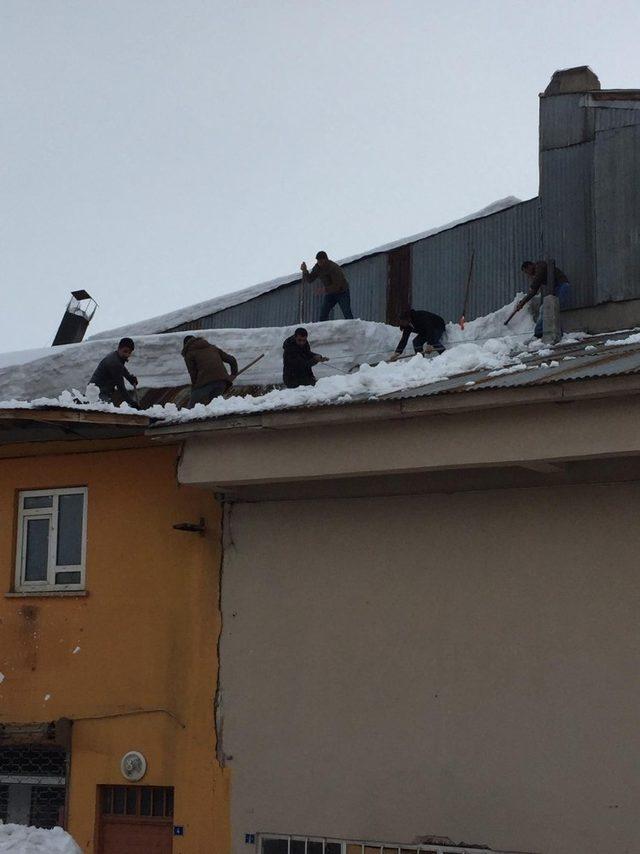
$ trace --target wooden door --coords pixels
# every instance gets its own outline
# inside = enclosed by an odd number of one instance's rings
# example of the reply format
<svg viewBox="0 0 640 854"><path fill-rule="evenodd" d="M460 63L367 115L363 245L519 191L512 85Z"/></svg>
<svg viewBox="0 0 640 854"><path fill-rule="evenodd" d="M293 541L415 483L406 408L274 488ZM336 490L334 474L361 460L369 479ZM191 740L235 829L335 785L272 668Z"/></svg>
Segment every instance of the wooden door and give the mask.
<svg viewBox="0 0 640 854"><path fill-rule="evenodd" d="M411 245L404 245L388 252L388 276L386 322L392 325L397 325L399 316L411 306Z"/></svg>
<svg viewBox="0 0 640 854"><path fill-rule="evenodd" d="M173 789L168 787L128 786L100 786L99 791L99 807L100 811L98 849L101 854L171 854L173 839Z"/></svg>

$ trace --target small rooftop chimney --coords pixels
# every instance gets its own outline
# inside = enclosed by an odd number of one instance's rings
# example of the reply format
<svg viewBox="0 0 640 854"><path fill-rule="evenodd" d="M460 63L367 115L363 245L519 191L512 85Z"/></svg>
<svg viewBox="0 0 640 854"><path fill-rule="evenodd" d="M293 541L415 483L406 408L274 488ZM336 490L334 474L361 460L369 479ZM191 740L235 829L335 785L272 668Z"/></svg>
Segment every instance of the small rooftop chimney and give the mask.
<svg viewBox="0 0 640 854"><path fill-rule="evenodd" d="M544 95L552 95L582 93L601 89L601 85L598 77L588 66L580 66L567 69L555 71L550 82L545 90Z"/></svg>
<svg viewBox="0 0 640 854"><path fill-rule="evenodd" d="M97 308L97 303L86 290L72 291L70 299L52 344L52 346L75 343L82 341L87 328Z"/></svg>

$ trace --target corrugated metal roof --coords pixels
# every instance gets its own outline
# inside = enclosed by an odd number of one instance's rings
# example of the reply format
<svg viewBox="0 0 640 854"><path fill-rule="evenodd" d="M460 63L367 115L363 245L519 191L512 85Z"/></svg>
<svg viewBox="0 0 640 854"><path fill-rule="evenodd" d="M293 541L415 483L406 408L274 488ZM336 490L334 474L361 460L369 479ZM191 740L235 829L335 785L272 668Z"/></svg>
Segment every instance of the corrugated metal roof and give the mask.
<svg viewBox="0 0 640 854"><path fill-rule="evenodd" d="M636 343L607 346L604 341L613 340L615 336L602 336L597 345L590 338L580 343L555 347L550 355L541 356L534 354L522 361L522 369L514 371L514 366L495 372L483 370L459 375L443 381L386 395L384 399L403 399L489 389L501 389L542 385L550 383L585 380L640 373L640 342ZM630 333L624 332L625 338Z"/></svg>

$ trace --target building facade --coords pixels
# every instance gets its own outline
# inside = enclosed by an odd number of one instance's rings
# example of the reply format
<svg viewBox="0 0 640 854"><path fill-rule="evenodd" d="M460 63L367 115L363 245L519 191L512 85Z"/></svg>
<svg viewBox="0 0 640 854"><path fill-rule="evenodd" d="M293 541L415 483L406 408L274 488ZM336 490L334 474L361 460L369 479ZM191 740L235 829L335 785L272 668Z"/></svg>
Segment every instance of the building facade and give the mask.
<svg viewBox="0 0 640 854"><path fill-rule="evenodd" d="M48 827L63 823L86 853L167 852L190 854L228 850L227 780L216 759L216 735L213 714L217 672L219 538L219 509L211 493L176 484L177 446L151 447L140 426L123 426L121 417L98 413L78 415L72 411L51 431L52 412L42 414L40 423L19 413L11 422L4 411L0 432L0 552L3 569L3 594L0 598L0 820ZM173 529L175 524L199 524L204 521L204 533ZM70 431L82 431L82 437L70 442ZM138 416L127 419L146 425L149 420Z"/></svg>
<svg viewBox="0 0 640 854"><path fill-rule="evenodd" d="M268 854L309 851L308 842L349 846L356 840L380 840L381 851L439 837L498 850L593 854L635 850L640 750L636 721L640 692L637 558L640 540L635 521L640 499L640 387L636 344L634 373L588 379L537 380L519 374L519 386L467 392L462 378L456 395L429 390L384 401L260 415L160 428L157 434L186 442L177 475L181 483L225 494L219 730L219 753L231 775L232 852ZM603 371L612 355L603 349Z"/></svg>

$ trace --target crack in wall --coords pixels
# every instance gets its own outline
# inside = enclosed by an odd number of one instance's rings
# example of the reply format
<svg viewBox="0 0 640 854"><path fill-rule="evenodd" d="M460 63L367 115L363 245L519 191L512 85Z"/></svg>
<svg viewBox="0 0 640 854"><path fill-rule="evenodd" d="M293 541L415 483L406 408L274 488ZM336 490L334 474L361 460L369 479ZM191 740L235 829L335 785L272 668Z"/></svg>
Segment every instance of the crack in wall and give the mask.
<svg viewBox="0 0 640 854"><path fill-rule="evenodd" d="M224 496L216 496L221 502L222 509L220 539L220 557L218 575L218 601L219 629L216 643L217 665L217 672L216 687L214 699L214 721L216 741L216 757L220 767L224 768L228 759L233 758L225 753L223 746L224 722L222 676L222 662L221 651L224 622L222 602L225 552L227 546L231 547L234 545L231 533L231 515L233 503L225 500Z"/></svg>

